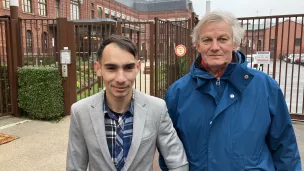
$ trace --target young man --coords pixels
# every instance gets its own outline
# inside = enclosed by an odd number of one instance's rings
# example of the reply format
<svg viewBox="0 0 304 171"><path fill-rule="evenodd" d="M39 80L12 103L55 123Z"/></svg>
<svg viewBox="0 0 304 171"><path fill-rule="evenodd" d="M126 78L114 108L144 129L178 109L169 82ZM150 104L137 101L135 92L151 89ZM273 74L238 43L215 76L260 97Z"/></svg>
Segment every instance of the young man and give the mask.
<svg viewBox="0 0 304 171"><path fill-rule="evenodd" d="M188 163L183 146L174 129L170 118L168 115L165 102L161 99L146 95L132 88L137 75L140 70L141 62L136 58L137 54L136 47L129 38L118 36L111 36L101 44L97 54L98 60L94 64L94 68L98 76L103 78L106 89L97 94L82 100L72 105L72 109L67 159L67 170L70 171L74 170L85 171L89 164L89 170L94 171L152 171L154 154L157 146L164 158L169 170L176 171L188 171Z"/></svg>
<svg viewBox="0 0 304 171"><path fill-rule="evenodd" d="M189 73L173 84L169 89L166 98L169 113L179 136L184 145L189 162L189 170L194 171L242 171L247 170L262 171L301 171L301 162L295 135L283 94L277 82L265 73L247 67L246 58L237 48L243 37L244 31L235 17L225 12L211 12L206 14L193 30L193 41L199 54ZM163 170L167 170L164 162L161 158L160 165Z"/></svg>

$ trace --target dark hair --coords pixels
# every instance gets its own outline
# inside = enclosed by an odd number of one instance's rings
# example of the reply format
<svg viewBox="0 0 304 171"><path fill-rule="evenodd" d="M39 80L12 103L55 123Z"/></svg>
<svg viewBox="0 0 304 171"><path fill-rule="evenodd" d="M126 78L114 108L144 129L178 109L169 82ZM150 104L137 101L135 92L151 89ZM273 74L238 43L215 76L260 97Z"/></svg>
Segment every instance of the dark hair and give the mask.
<svg viewBox="0 0 304 171"><path fill-rule="evenodd" d="M136 58L137 56L137 49L135 45L132 41L132 40L127 37L118 35L114 35L110 36L102 42L102 43L99 48L97 52L97 61L100 61L102 57L102 54L106 46L112 43L114 43L120 47L122 49L129 52Z"/></svg>

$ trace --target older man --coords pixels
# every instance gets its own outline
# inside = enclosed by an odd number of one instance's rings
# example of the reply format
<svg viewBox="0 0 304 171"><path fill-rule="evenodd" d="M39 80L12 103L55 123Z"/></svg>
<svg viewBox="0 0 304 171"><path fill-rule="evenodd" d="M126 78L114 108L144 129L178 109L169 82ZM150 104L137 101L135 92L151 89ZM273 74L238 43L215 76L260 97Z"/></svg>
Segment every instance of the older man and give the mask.
<svg viewBox="0 0 304 171"><path fill-rule="evenodd" d="M264 73L247 67L246 57L237 50L244 33L236 18L225 12L212 12L205 15L193 31L193 41L199 54L191 68L190 73L175 82L169 89L166 96L168 110L178 134L184 145L189 162L190 171L229 171L259 170L270 171L301 171L301 163L295 135L283 94L277 82ZM160 156L160 165L163 170L167 170L162 158Z"/></svg>

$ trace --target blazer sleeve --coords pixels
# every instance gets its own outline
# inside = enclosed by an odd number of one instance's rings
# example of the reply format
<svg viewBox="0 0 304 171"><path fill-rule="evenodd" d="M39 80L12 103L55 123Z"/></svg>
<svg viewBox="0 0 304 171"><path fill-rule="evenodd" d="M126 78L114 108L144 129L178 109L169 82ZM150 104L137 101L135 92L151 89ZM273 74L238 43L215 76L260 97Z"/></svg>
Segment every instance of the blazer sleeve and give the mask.
<svg viewBox="0 0 304 171"><path fill-rule="evenodd" d="M69 133L68 147L67 156L66 170L69 171L85 171L87 170L88 160L88 152L84 137L80 127L77 115L77 112L75 111L75 107L72 106L71 111L71 117Z"/></svg>
<svg viewBox="0 0 304 171"><path fill-rule="evenodd" d="M176 131L173 126L172 121L168 114L166 105L164 102L164 106L162 110L160 123L158 136L157 139L157 147L159 151L161 156L165 162L169 171L188 171L189 169L188 161L186 155L184 148L182 143L177 135Z"/></svg>
<svg viewBox="0 0 304 171"><path fill-rule="evenodd" d="M285 170L294 171L298 171L302 170L301 167L301 161L298 148L295 133L291 121L287 106L282 92L280 88L273 88L271 96L269 98L269 103L271 118L271 123L267 137L266 141L271 152L274 163L276 170L281 171Z"/></svg>

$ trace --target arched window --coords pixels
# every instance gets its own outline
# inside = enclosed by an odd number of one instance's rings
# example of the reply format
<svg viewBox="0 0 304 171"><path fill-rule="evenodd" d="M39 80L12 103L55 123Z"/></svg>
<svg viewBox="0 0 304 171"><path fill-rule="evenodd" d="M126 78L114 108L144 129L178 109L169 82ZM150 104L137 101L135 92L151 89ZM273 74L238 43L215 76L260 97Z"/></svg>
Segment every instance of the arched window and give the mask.
<svg viewBox="0 0 304 171"><path fill-rule="evenodd" d="M71 20L79 20L80 13L79 12L80 10L79 9L80 5L78 4L80 4L78 0L71 0L70 6L71 16Z"/></svg>
<svg viewBox="0 0 304 171"><path fill-rule="evenodd" d="M98 18L102 18L102 7L98 7Z"/></svg>
<svg viewBox="0 0 304 171"><path fill-rule="evenodd" d="M60 0L56 0L56 16L57 18L60 17Z"/></svg>
<svg viewBox="0 0 304 171"><path fill-rule="evenodd" d="M33 53L31 52L33 52L33 45L32 38L32 34L31 30L27 30L26 33L26 46L27 52Z"/></svg>
<svg viewBox="0 0 304 171"><path fill-rule="evenodd" d="M42 51L43 53L47 53L48 45L48 37L47 32L43 32L42 35Z"/></svg>

